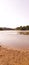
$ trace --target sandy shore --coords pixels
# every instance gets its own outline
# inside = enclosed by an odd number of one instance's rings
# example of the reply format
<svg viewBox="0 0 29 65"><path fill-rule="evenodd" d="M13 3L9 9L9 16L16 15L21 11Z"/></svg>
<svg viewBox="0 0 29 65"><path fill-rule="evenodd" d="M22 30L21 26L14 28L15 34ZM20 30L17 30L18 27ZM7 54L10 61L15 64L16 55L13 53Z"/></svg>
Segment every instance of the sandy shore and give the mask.
<svg viewBox="0 0 29 65"><path fill-rule="evenodd" d="M22 49L18 50L14 50L6 48L4 48L0 46L0 65L29 65L29 49L27 50L28 49L24 50Z"/></svg>

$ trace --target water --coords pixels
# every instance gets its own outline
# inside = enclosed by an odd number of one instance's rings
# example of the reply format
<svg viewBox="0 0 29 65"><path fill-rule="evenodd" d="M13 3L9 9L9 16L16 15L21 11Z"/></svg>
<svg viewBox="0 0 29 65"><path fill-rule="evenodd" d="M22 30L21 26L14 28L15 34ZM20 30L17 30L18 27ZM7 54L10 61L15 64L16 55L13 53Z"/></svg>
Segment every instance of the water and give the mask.
<svg viewBox="0 0 29 65"><path fill-rule="evenodd" d="M16 49L23 48L29 48L29 35L20 35L20 32L19 34L17 33L21 31L0 31L0 45L6 46L10 48L18 48Z"/></svg>

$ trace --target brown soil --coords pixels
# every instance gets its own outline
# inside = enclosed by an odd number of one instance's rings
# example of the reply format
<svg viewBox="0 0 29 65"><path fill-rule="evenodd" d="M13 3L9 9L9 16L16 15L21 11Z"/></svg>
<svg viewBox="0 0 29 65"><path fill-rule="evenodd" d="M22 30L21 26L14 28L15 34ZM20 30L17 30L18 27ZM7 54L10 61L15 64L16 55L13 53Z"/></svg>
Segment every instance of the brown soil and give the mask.
<svg viewBox="0 0 29 65"><path fill-rule="evenodd" d="M20 50L22 49L18 50L15 50L4 48L0 46L0 65L29 65L29 49L27 50Z"/></svg>

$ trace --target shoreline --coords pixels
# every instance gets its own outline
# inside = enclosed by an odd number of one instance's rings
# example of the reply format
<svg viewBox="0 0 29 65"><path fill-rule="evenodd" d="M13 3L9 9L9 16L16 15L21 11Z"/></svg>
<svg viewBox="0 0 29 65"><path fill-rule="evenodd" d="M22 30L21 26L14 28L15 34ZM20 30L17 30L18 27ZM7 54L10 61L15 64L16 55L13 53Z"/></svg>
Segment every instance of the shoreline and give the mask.
<svg viewBox="0 0 29 65"><path fill-rule="evenodd" d="M29 50L29 47L20 47L18 48L19 47L14 48L16 47L11 47L6 45L2 45L1 43L0 47L1 47L14 50Z"/></svg>

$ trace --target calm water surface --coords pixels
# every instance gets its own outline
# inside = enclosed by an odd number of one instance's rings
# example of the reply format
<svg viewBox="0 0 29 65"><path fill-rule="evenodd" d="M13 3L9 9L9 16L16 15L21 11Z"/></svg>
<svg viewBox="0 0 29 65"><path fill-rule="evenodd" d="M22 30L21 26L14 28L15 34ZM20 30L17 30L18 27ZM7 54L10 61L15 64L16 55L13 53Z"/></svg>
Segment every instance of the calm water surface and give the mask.
<svg viewBox="0 0 29 65"><path fill-rule="evenodd" d="M0 31L0 45L6 46L12 48L18 48L16 49L23 48L29 48L29 35L21 35L17 33L20 31Z"/></svg>

